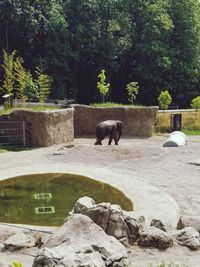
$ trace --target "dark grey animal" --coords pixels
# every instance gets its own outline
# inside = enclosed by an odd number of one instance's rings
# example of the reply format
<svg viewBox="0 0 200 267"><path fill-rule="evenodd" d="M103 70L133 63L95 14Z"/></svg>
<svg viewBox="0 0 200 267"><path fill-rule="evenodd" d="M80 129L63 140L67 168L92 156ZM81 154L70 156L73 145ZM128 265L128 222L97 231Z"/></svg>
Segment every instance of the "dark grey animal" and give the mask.
<svg viewBox="0 0 200 267"><path fill-rule="evenodd" d="M107 121L100 122L96 127L96 140L95 145L102 145L102 142L101 142L105 137L109 136L108 146L109 145L111 145L113 138L115 142L115 146L116 144L117 146L122 133L123 124L121 121L115 120L105 120Z"/></svg>

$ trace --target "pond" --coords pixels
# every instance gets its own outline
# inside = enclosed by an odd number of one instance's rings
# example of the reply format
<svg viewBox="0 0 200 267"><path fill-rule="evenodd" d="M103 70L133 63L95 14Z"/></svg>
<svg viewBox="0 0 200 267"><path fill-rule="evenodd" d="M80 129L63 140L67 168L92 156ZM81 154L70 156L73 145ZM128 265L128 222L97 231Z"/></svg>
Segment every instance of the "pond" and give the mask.
<svg viewBox="0 0 200 267"><path fill-rule="evenodd" d="M72 174L50 173L52 174L47 173L43 174L37 174L20 176L0 181L0 222L37 225L56 226L62 225L69 211L71 211L76 201L83 196L88 196L94 199L96 203L105 202L109 202L113 204L118 204L125 210L129 211L133 210L133 203L119 190L105 183L97 181L87 177Z"/></svg>

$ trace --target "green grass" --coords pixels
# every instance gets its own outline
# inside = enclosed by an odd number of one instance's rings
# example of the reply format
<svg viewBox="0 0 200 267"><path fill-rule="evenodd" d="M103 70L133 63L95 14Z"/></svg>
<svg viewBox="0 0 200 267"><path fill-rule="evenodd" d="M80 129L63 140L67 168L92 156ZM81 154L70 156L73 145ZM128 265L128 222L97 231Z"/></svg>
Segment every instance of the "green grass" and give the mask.
<svg viewBox="0 0 200 267"><path fill-rule="evenodd" d="M18 152L26 150L30 150L34 148L30 147L25 147L18 145L0 145L0 153L11 151L14 152Z"/></svg>
<svg viewBox="0 0 200 267"><path fill-rule="evenodd" d="M137 105L125 104L110 102L107 102L103 103L94 103L90 104L90 106L95 107L131 107L131 108L144 107L141 105Z"/></svg>
<svg viewBox="0 0 200 267"><path fill-rule="evenodd" d="M43 111L54 110L61 109L61 107L57 106L45 106L47 107L43 106L33 106L25 108L28 110L37 111ZM14 110L23 109L21 106L21 108L17 107L15 108L4 110L0 110L0 115L7 114L8 114L14 111Z"/></svg>
<svg viewBox="0 0 200 267"><path fill-rule="evenodd" d="M191 129L183 128L182 131L187 135L196 136L200 136L200 129Z"/></svg>

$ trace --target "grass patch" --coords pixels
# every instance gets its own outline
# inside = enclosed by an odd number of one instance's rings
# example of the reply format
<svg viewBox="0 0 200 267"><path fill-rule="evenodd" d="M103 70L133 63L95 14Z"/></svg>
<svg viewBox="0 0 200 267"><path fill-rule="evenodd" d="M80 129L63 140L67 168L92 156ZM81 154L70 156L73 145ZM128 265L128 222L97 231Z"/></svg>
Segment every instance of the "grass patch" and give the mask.
<svg viewBox="0 0 200 267"><path fill-rule="evenodd" d="M18 145L0 145L0 153L11 151L14 152L18 152L27 150L31 150L34 148L30 147L25 147Z"/></svg>
<svg viewBox="0 0 200 267"><path fill-rule="evenodd" d="M90 106L95 107L128 107L133 108L144 107L141 105L137 105L125 104L110 102L107 102L103 103L94 103L90 104Z"/></svg>
<svg viewBox="0 0 200 267"><path fill-rule="evenodd" d="M200 136L200 129L191 129L183 128L182 131L187 135L191 135L196 136L194 135L199 136Z"/></svg>
<svg viewBox="0 0 200 267"><path fill-rule="evenodd" d="M187 111L187 110L183 112L177 110L176 114L177 113L181 113L182 115L182 131L187 135L200 135L200 111ZM173 112L158 112L156 116L155 129L156 133L166 133L171 131L171 114L175 113Z"/></svg>
<svg viewBox="0 0 200 267"><path fill-rule="evenodd" d="M24 108L20 107L20 108L18 107L10 109L5 110L3 109L0 110L0 115L8 114L16 110L21 109L29 110L34 111L45 111L52 110L63 109L59 106L29 106L31 107Z"/></svg>

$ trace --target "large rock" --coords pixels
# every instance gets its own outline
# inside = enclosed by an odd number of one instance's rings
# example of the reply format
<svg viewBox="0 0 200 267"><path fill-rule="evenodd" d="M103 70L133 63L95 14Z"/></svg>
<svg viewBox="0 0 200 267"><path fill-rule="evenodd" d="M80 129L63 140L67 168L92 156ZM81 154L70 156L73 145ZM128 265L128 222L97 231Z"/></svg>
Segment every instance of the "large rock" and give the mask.
<svg viewBox="0 0 200 267"><path fill-rule="evenodd" d="M179 131L175 131L171 133L165 142L164 141L163 147L177 147L182 146L187 144L187 138L185 134L183 132Z"/></svg>
<svg viewBox="0 0 200 267"><path fill-rule="evenodd" d="M188 247L189 248L193 250L196 250L200 248L200 243L199 234L194 228L190 227L183 228L185 229L170 232L170 233L177 241L179 245Z"/></svg>
<svg viewBox="0 0 200 267"><path fill-rule="evenodd" d="M79 198L76 202L73 208L72 213L80 213L85 214L83 213L87 212L87 210L95 205L95 201L91 198L86 196Z"/></svg>
<svg viewBox="0 0 200 267"><path fill-rule="evenodd" d="M179 230L187 227L191 227L195 228L200 234L200 216L181 216L177 225L177 229Z"/></svg>
<svg viewBox="0 0 200 267"><path fill-rule="evenodd" d="M119 240L123 244L127 246L130 244L134 244L138 238L138 233L140 225L144 223L143 220L131 217L124 212L118 205L111 205L110 203L106 203L92 204L93 203L91 199L80 198L76 203L73 209L74 213L80 213L88 216L108 234L113 236Z"/></svg>
<svg viewBox="0 0 200 267"><path fill-rule="evenodd" d="M141 227L139 231L139 234L138 245L144 247L154 247L162 250L171 247L173 244L173 238L167 233L155 227L151 226L147 227L147 226L145 227Z"/></svg>
<svg viewBox="0 0 200 267"><path fill-rule="evenodd" d="M7 250L11 251L27 247L31 247L35 246L37 241L35 236L34 236L30 234L20 233L18 233L11 236L5 241L4 242L4 246Z"/></svg>
<svg viewBox="0 0 200 267"><path fill-rule="evenodd" d="M57 230L55 232L44 244L44 248L40 250L39 254L35 258L33 266L36 267L49 266L47 267L56 266L78 267L82 266L89 267L122 266L127 259L127 253L125 247L118 241L113 237L108 235L97 225L88 217L84 215L80 214L72 214L68 218L63 226Z"/></svg>

